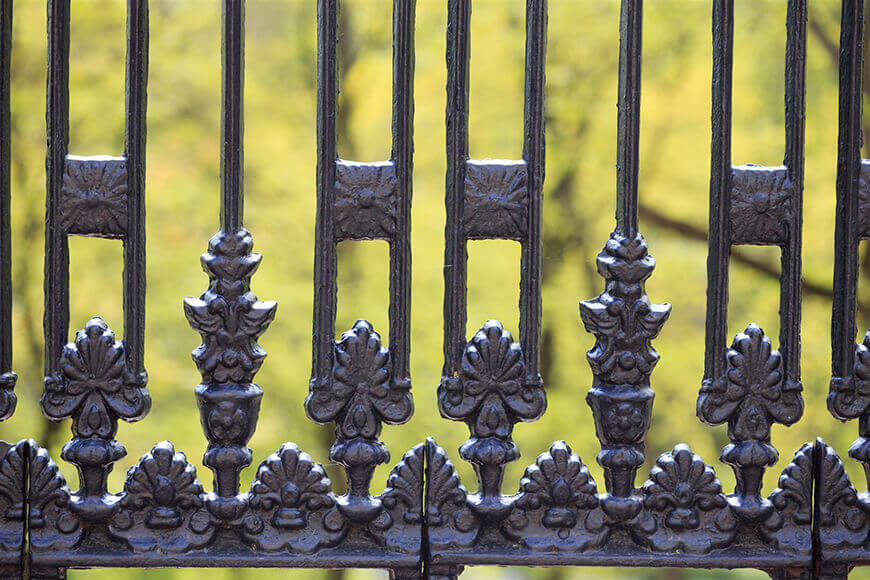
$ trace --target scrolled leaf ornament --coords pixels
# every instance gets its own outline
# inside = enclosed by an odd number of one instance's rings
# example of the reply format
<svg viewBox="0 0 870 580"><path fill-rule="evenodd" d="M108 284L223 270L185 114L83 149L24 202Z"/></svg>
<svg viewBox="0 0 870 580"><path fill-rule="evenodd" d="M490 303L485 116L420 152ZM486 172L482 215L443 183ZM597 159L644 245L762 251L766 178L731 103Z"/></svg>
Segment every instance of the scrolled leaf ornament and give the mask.
<svg viewBox="0 0 870 580"><path fill-rule="evenodd" d="M382 423L399 424L406 422L413 412L413 404L409 390L402 384L392 382L389 351L382 346L379 334L374 331L370 323L364 320L358 320L350 331L343 333L335 348L335 360L331 384L319 386L312 391L306 400L306 409L312 419L319 423L335 421L337 436L344 439L359 437L374 439L379 436Z"/></svg>
<svg viewBox="0 0 870 580"><path fill-rule="evenodd" d="M750 324L744 332L738 334L726 354L727 368L725 380L703 386L698 403L698 412L702 419L709 424L729 423L729 432L735 440L753 440L764 441L770 439L770 426L775 422L790 426L800 418L803 408L800 387L792 388L784 380L782 372L782 357L778 351L772 349L771 342L758 325Z"/></svg>
<svg viewBox="0 0 870 580"><path fill-rule="evenodd" d="M390 353L382 344L378 334L366 320L360 320L335 343L333 371L330 381L313 384L304 404L310 418L318 423L334 422L336 427L336 440L330 450L330 459L344 466L348 481L348 494L337 499L339 510L347 519L360 524L369 524L379 517L386 518L381 501L370 494L370 483L375 466L389 461L390 455L385 446L378 439L383 423L398 424L406 422L413 412L413 403L407 381L393 380L391 374Z"/></svg>
<svg viewBox="0 0 870 580"><path fill-rule="evenodd" d="M62 457L77 466L80 474L81 489L70 498L69 508L78 517L91 522L105 522L115 514L119 506L118 497L106 492L106 480L114 462L126 455L126 449L114 438L119 418L131 422L142 419L150 408L150 397L145 386L146 377L128 372L124 342L116 342L114 334L102 319L96 317L89 320L84 329L77 332L75 340L65 346L60 357L58 375L46 377L41 404L46 415L53 420L72 418L73 439L62 449Z"/></svg>
<svg viewBox="0 0 870 580"><path fill-rule="evenodd" d="M17 397L14 392L14 388L17 381L17 374L11 371L0 373L0 420L8 419L13 413L16 407L17 401Z"/></svg>
<svg viewBox="0 0 870 580"><path fill-rule="evenodd" d="M736 514L746 521L758 523L766 519L773 511L773 505L760 495L764 470L777 462L778 452L770 443L770 428L773 423L791 425L799 419L803 411L800 383L785 380L782 370L782 355L772 348L770 340L758 325L750 324L744 332L738 334L726 354L726 373L721 379L704 382L699 394L697 409L699 419L712 425L728 422L728 435L732 442L723 449L722 460L733 467L738 480L737 493L728 499Z"/></svg>
<svg viewBox="0 0 870 580"><path fill-rule="evenodd" d="M241 229L234 233L219 232L209 241L209 250L201 258L203 268L210 278L210 287L199 299L187 298L184 302L184 309L190 325L202 335L203 343L193 352L193 357L203 377L203 383L244 383L252 381L267 354L256 342L274 319L276 308L275 301L259 301L250 290L250 280L262 260L262 255L253 252L253 239L246 230Z"/></svg>
<svg viewBox="0 0 870 580"><path fill-rule="evenodd" d="M471 436L460 448L460 456L474 465L480 482L480 492L469 498L470 505L477 515L484 520L495 522L501 521L510 513L511 502L500 495L505 465L519 457L519 450L511 437L514 424L521 421L534 421L542 415L546 407L546 394L539 381L529 380L526 375L522 349L498 321L489 320L466 345L457 376L444 379L438 390L439 409L446 418L467 422Z"/></svg>
<svg viewBox="0 0 870 580"><path fill-rule="evenodd" d="M94 317L76 335L75 341L66 345L61 355L59 376L47 378L41 403L46 414L55 421L73 417L73 428L79 437L96 436L105 439L113 437L117 428L117 418L132 421L141 419L150 410L150 397L145 388L128 377L123 342L116 342L114 334L102 319Z"/></svg>
<svg viewBox="0 0 870 580"><path fill-rule="evenodd" d="M494 437L504 439L510 437L515 423L521 421L531 421L540 417L546 408L546 395L541 385L524 383L525 369L521 347L497 320L489 320L468 343L462 357L458 380L447 382L439 391L439 404L444 415L450 419L466 421L473 437Z"/></svg>
<svg viewBox="0 0 870 580"><path fill-rule="evenodd" d="M870 330L867 331L861 344L856 345L853 372L851 377L833 377L831 383L831 391L828 398L828 407L834 416L842 420L848 420L860 417L870 412Z"/></svg>

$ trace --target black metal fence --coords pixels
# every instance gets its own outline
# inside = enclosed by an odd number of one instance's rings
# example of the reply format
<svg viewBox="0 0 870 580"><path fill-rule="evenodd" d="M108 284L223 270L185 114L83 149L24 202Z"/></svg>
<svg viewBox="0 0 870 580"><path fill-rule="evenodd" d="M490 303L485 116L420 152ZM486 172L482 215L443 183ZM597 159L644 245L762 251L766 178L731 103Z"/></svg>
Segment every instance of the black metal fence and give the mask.
<svg viewBox="0 0 870 580"><path fill-rule="evenodd" d="M127 0L128 25L125 152L118 157L81 157L68 154L70 0L48 0L47 171L45 285L45 380L42 410L52 420L72 419L73 436L60 455L79 469L79 491L71 491L48 452L33 440L0 444L0 564L4 577L62 578L67 568L223 566L389 569L394 578L451 578L473 565L739 567L763 569L776 578L844 578L852 566L870 563L870 495L857 493L835 451L819 439L798 449L768 498L761 494L764 472L779 459L771 440L771 424L794 424L803 414L800 373L801 250L807 0L788 0L785 109L786 149L782 167L732 166L730 141L734 0L713 0L713 110L705 374L698 399L697 416L708 425L727 423L730 441L720 458L736 472L736 489L727 494L706 462L682 443L658 459L644 484L636 485L654 397L649 378L659 356L650 344L667 320L671 305L651 303L643 288L655 265L637 225L642 0L621 0L616 227L597 259L605 290L579 305L583 324L598 339L587 355L595 380L589 393L606 481L601 489L565 442L556 442L525 471L517 495L501 493L505 465L520 455L511 435L515 422L538 420L547 405L539 366L546 0L527 0L524 146L517 161L477 161L468 156L469 44L470 0L447 1L447 147L443 377L437 395L443 417L468 424L470 436L458 453L476 469L478 492L468 493L446 452L431 439L407 451L393 468L382 495L370 495L374 468L391 460L379 436L383 423L404 424L413 412L409 371L411 177L413 169L414 0L393 1L393 146L390 161L363 164L338 158L336 151L338 0L318 0L318 154L312 375L306 409L313 422L336 425L329 459L345 468L348 493L336 496L322 466L291 442L261 462L250 490L240 491L240 472L253 462L248 442L254 432L263 391L252 381L266 355L256 342L275 317L276 303L257 300L249 286L261 258L243 224L243 150L244 0L224 0L221 224L201 259L210 284L201 297L184 300L185 315L203 338L193 357L203 377L195 392L208 447L202 462L214 473L214 490L207 491L183 453L161 441L129 471L123 491L107 490L107 473L127 451L115 437L119 420L140 421L150 410L144 359L145 240L144 236L145 136L148 38L148 0ZM870 238L870 163L860 159L864 0L843 0L840 57L840 112L832 373L829 408L839 420L859 419L859 438L848 452L870 474L870 334L854 348L858 241ZM124 339L120 341L99 317L69 338L69 235L122 239L124 246ZM465 336L467 239L509 239L522 243L519 341L497 321L488 321L470 340ZM367 321L359 321L335 342L337 242L382 239L390 245L389 349ZM778 245L782 252L779 348L753 323L726 344L728 265L732 245ZM10 71L12 0L0 0L0 419L10 418L16 405L12 367L10 239Z"/></svg>

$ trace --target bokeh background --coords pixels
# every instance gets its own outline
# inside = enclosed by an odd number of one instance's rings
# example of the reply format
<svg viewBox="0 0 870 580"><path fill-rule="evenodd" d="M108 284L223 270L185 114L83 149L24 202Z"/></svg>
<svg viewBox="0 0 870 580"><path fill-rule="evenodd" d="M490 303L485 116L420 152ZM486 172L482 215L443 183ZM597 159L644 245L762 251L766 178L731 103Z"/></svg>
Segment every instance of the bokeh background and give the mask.
<svg viewBox="0 0 870 580"><path fill-rule="evenodd" d="M118 438L129 450L110 476L110 489L120 490L126 470L157 441L170 438L198 468L200 479L210 486L211 473L200 464L205 447L192 390L200 379L189 353L200 341L184 320L181 298L200 294L208 284L197 260L217 226L219 196L220 0L151 0L151 47L148 114L147 226L148 251L147 358L153 407L145 421L120 427ZM619 4L617 0L551 0L547 68L547 164L544 208L543 371L550 409L537 423L517 425L514 436L525 456L508 467L504 489L515 490L524 468L555 439L566 439L603 486L591 413L584 399L592 380L584 353L594 342L580 324L576 303L603 290L593 262L612 228L615 207L616 107ZM663 356L651 379L657 395L640 482L657 456L683 440L715 467L725 489L733 489L733 473L717 459L727 439L724 427L703 427L695 416L695 400L703 371L711 84L711 8L709 0L657 0L645 6L640 186L641 228L659 265L647 286L652 301L673 303L673 313L654 345ZM279 301L278 318L260 341L269 354L257 380L266 393L252 444L255 464L290 439L325 463L333 430L310 423L303 408L310 368L315 182L316 17L314 0L249 0L247 10L246 143L246 224L265 259L252 284L259 298ZM475 488L473 472L455 453L467 429L439 417L435 395L441 368L445 147L445 0L417 0L415 162L412 222L413 269L412 372L417 413L407 425L383 429L395 463L407 448L431 435L452 454L467 486ZM773 442L781 451L780 463L766 474L768 492L800 443L822 435L844 455L856 429L833 420L824 406L830 371L830 325L837 130L837 58L840 8L837 0L811 0L809 18L804 245L803 372L806 416L791 428L774 427ZM15 370L19 373L17 415L0 426L4 440L35 437L58 458L60 447L70 436L68 424L54 425L41 416L44 205L45 2L20 0L15 3L12 87ZM72 8L70 153L119 155L123 145L125 14L122 0L74 0ZM472 22L470 149L473 157L519 158L522 145L524 1L475 0ZM786 0L736 0L733 160L778 165L784 152L783 93ZM390 145L391 0L344 0L341 19L340 156L371 162L388 158ZM520 246L511 241L469 242L469 335L490 317L516 332ZM71 241L72 329L98 313L121 335L121 243L74 237ZM337 332L365 317L387 335L388 252L386 242L341 243ZM778 249L742 248L731 269L729 334L756 320L772 337L778 336ZM572 570L468 569L463 578L660 578L765 577L756 572L576 569ZM342 578L342 572L228 570L70 571L70 578ZM862 247L859 328L870 324L870 254ZM384 578L384 573L352 571L345 578ZM373 486L381 490L390 466L377 470ZM77 484L73 467L58 460L73 488ZM326 466L339 491L344 479L334 466ZM864 487L857 465L848 460L852 480ZM243 471L243 486L249 485L256 468Z"/></svg>

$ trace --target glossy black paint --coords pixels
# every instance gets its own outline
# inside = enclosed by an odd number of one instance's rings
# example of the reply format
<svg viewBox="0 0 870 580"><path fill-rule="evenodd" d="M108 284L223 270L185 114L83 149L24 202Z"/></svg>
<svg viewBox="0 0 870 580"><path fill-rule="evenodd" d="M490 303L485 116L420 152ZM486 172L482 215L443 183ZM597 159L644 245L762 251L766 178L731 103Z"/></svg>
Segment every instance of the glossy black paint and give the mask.
<svg viewBox="0 0 870 580"><path fill-rule="evenodd" d="M254 459L250 448L264 391L253 380L267 354L256 342L276 316L276 302L258 300L249 287L261 260L244 225L244 0L223 0L221 192L219 228L201 259L210 284L201 297L184 300L185 315L203 340L192 355L203 379L194 392L208 446L203 462L215 475L211 491L198 480L195 468L169 441L158 442L128 473L123 491L107 490L107 474L126 451L115 438L118 420L140 421L150 409L143 358L145 278L145 140L149 35L147 0L128 0L126 139L122 157L68 156L69 0L48 0L47 191L44 414L55 420L72 419L73 437L61 454L79 469L79 491L72 492L49 454L33 440L0 444L0 577L64 578L66 568L219 566L238 567L384 568L395 578L456 578L466 566L655 566L764 569L775 578L842 578L853 565L869 564L870 502L853 487L836 452L820 439L799 448L769 497L761 496L764 472L779 459L769 434L772 423L793 424L802 414L800 371L800 269L807 2L788 0L785 73L786 153L782 167L732 166L730 147L734 21L732 0L713 0L713 95L706 371L698 401L698 418L712 425L727 423L730 442L721 457L737 474L737 487L726 494L711 467L683 443L658 458L643 485L637 485L654 398L649 379L659 358L651 343L667 321L671 305L651 303L644 286L656 266L637 222L643 0L621 0L615 229L596 260L605 285L600 295L580 303L581 322L596 341L587 354L595 378L587 396L602 449L596 458L606 472L602 490L566 442L557 440L527 468L515 495L502 493L504 466L521 455L512 435L515 423L537 420L547 407L539 369L541 242L544 169L544 106L547 0L527 0L524 142L521 160L473 160L467 157L471 0L448 0L444 370L436 397L443 417L467 423L471 435L458 452L476 468L478 492L467 492L446 452L432 439L409 450L394 467L380 496L370 491L374 467L391 459L379 436L383 424L404 424L413 414L410 378L410 233L413 157L414 0L393 0L393 148L389 161L361 163L340 159L337 150L339 1L318 0L317 208L312 375L305 407L313 422L335 425L335 440L328 457L345 468L348 493L336 495L322 466L290 441L261 461L250 490L240 489L240 474ZM864 0L843 0L840 76L841 85L831 410L839 420L859 418L859 438L848 453L870 472L870 339L854 347L858 240L870 238L868 162L860 158ZM119 342L103 320L95 317L69 341L68 235L98 236L124 242L124 337ZM726 346L728 265L731 245L778 245L782 250L780 350L752 323ZM497 321L487 321L470 340L466 337L467 240L512 239L522 245L518 341ZM335 339L338 242L386 239L390 247L389 348L364 319ZM0 421L15 410L12 364L10 242L10 73L12 0L0 3Z"/></svg>
<svg viewBox="0 0 870 580"><path fill-rule="evenodd" d="M864 8L864 0L844 0L842 10L839 73L840 88L838 157L836 191L837 195L835 242L834 294L832 317L832 376L828 401L829 410L839 420L859 419L859 437L848 450L848 456L861 463L870 483L870 433L868 423L870 400L867 389L870 365L869 334L856 346L856 320L855 311L858 271L858 241L868 239L869 218L865 208L868 190L867 163L861 156ZM868 493L858 493L833 449L828 446L819 468L816 541L819 555L817 566L821 575L844 577L852 566L870 562L866 546L867 533L870 528Z"/></svg>

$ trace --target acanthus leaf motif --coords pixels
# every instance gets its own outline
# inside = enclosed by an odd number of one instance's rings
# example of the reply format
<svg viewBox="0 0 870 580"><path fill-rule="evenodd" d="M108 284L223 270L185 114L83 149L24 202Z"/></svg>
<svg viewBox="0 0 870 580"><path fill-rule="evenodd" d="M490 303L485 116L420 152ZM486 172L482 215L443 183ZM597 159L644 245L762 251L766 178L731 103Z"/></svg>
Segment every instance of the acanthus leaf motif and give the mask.
<svg viewBox="0 0 870 580"><path fill-rule="evenodd" d="M439 406L446 417L467 422L473 437L506 439L510 437L514 423L521 421L531 421L539 418L546 408L546 395L539 382L527 380L522 350L519 344L513 341L511 334L497 320L488 320L468 343L463 354L457 380L446 380L439 389Z"/></svg>
<svg viewBox="0 0 870 580"><path fill-rule="evenodd" d="M820 466L819 482L816 488L816 498L817 512L813 517L817 523L822 552L842 550L859 547L863 550L867 540L870 526L866 515L870 502L867 493L859 495L851 482L839 457L833 449L822 441L817 439L816 452L823 454L816 464ZM853 446L861 445L863 438L859 438Z"/></svg>
<svg viewBox="0 0 870 580"><path fill-rule="evenodd" d="M594 299L580 302L580 312L585 329L596 337L596 344L587 354L587 358L598 381L616 385L641 385L647 382L659 356L650 344L658 334L670 314L671 304L652 304L644 291L643 282L651 275L655 265L654 259L649 255L646 242L640 234L631 239L618 232L613 232L597 260L598 270L607 282L605 291Z"/></svg>
<svg viewBox="0 0 870 580"><path fill-rule="evenodd" d="M232 233L220 231L209 241L209 250L201 258L203 268L210 278L209 288L199 299L187 298L184 302L184 309L190 325L202 335L204 342L192 353L205 383L251 383L267 354L256 341L273 321L277 307L274 301L260 301L250 290L250 280L263 256L253 252L253 238L244 228Z"/></svg>
<svg viewBox="0 0 870 580"><path fill-rule="evenodd" d="M737 334L726 354L727 371L723 380L705 382L699 395L698 404L698 415L708 424L720 424L728 421L731 439L737 441L756 441L767 442L770 438L770 426L775 422L790 426L799 419L803 410L800 383L791 383L785 380L782 373L782 357L778 351L772 349L771 341L757 324L749 324L744 332Z"/></svg>
<svg viewBox="0 0 870 580"><path fill-rule="evenodd" d="M12 445L4 441L0 441L0 451L2 451L2 460L0 464L0 503L6 509L2 512L4 520L25 522L26 496L26 455L28 451L26 447L27 441L23 441L16 445Z"/></svg>
<svg viewBox="0 0 870 580"><path fill-rule="evenodd" d="M28 523L30 528L29 539L33 553L49 551L78 544L84 532L84 528L81 524L79 518L68 509L73 496L64 477L46 449L41 447L34 440L27 440L27 453L30 458L28 499L29 509Z"/></svg>
<svg viewBox="0 0 870 580"><path fill-rule="evenodd" d="M767 498L776 510L757 528L762 537L780 550L787 550L807 555L813 552L811 527L814 517L814 494L821 490L815 484L815 455L819 444L805 443L795 454L793 459L780 475L777 488ZM825 465L825 470L835 471L832 465Z"/></svg>
<svg viewBox="0 0 870 580"><path fill-rule="evenodd" d="M436 549L448 549L458 547L468 547L474 544L481 530L481 523L469 508L467 502L468 493L447 454L431 437L426 440L426 486L425 517L430 545Z"/></svg>
<svg viewBox="0 0 870 580"><path fill-rule="evenodd" d="M388 509L395 512L401 512L401 520L407 524L421 524L423 519L423 499L422 494L424 486L423 461L424 449L422 445L418 445L406 453L401 460L390 473L385 491L381 494L380 498L384 506Z"/></svg>
<svg viewBox="0 0 870 580"><path fill-rule="evenodd" d="M388 478L386 488L379 498L389 518L385 518L383 535L385 544L388 548L408 554L416 554L420 552L424 517L424 500L423 496L425 485L424 465L425 445L419 444L404 454L401 461L393 468ZM370 530L376 527L370 525Z"/></svg>
<svg viewBox="0 0 870 580"><path fill-rule="evenodd" d="M77 437L97 437L111 440L117 429L117 420L134 421L141 419L150 409L150 397L145 387L128 376L123 342L116 342L114 334L102 319L96 317L89 320L84 329L77 332L75 341L66 345L62 351L59 375L46 378L44 392L41 401L44 410L51 419L60 420L72 417L74 431Z"/></svg>
<svg viewBox="0 0 870 580"><path fill-rule="evenodd" d="M382 423L399 424L406 422L413 411L413 404L410 392L405 382L392 381L389 351L382 346L380 336L366 320L358 320L350 331L345 332L335 346L332 381L313 387L306 400L305 406L310 417L318 423L335 421L338 438L349 440L358 437L375 440L380 433Z"/></svg>

